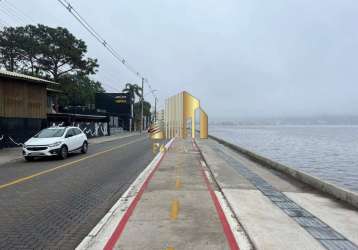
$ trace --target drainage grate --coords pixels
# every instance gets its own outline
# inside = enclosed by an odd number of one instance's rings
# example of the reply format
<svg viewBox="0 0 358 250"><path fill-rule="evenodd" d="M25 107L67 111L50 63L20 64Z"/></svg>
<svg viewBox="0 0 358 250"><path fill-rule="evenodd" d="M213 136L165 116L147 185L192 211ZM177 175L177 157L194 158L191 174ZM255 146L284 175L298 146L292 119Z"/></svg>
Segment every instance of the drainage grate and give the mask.
<svg viewBox="0 0 358 250"><path fill-rule="evenodd" d="M345 249L350 250L358 250L357 246L332 228L293 201L284 194L276 189L271 185L255 173L250 170L231 156L226 153L220 148L216 147L216 151L242 175L246 178L259 190L277 206L315 238L328 250L341 250Z"/></svg>
<svg viewBox="0 0 358 250"><path fill-rule="evenodd" d="M319 240L341 240L345 239L344 237L332 229L333 228L325 227L305 227L306 230L315 238Z"/></svg>
<svg viewBox="0 0 358 250"><path fill-rule="evenodd" d="M309 213L304 210L297 208L299 209L282 209L288 216L293 217L313 217L313 215Z"/></svg>
<svg viewBox="0 0 358 250"><path fill-rule="evenodd" d="M312 227L323 228L327 226L327 225L323 223L319 220L313 217L294 217L294 220L299 224L304 227Z"/></svg>
<svg viewBox="0 0 358 250"><path fill-rule="evenodd" d="M274 202L275 205L282 209L300 209L300 208L295 202L291 201L286 201L288 202ZM288 197L287 199L289 199Z"/></svg>

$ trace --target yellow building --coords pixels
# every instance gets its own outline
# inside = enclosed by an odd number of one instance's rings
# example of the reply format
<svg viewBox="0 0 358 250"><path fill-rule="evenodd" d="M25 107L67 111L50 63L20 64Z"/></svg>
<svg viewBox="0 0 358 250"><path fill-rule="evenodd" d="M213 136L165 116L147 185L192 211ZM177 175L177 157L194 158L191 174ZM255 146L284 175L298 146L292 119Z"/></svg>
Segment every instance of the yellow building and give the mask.
<svg viewBox="0 0 358 250"><path fill-rule="evenodd" d="M196 98L184 90L183 92L182 92L165 100L164 123L166 138L180 137L185 138L188 136L188 129L192 138L195 138L196 130L196 115L199 111L200 120L200 139L208 139L208 117L200 105L200 101Z"/></svg>

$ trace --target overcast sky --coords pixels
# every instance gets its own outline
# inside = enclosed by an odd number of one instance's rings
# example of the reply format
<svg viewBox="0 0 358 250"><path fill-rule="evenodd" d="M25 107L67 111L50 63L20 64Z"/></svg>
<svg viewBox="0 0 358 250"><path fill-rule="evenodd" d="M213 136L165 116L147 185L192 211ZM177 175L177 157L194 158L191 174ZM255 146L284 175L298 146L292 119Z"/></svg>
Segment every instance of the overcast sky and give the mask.
<svg viewBox="0 0 358 250"><path fill-rule="evenodd" d="M358 0L217 0L147 0L143 1L135 0L69 0L88 22L139 71L145 75L154 89L158 90L161 105L167 97L185 89L201 100L201 104L211 118L234 118L272 116L295 116L325 114L358 114L358 30ZM139 83L141 82L115 61L108 52L104 50L56 0L5 0L0 5L0 9L10 9L8 1L24 12L28 17L19 14L18 19L0 12L0 19L16 26L28 20L52 26L64 26L88 44L88 56L98 58L100 69L96 77L103 82L107 91L111 92L121 90L126 82Z"/></svg>

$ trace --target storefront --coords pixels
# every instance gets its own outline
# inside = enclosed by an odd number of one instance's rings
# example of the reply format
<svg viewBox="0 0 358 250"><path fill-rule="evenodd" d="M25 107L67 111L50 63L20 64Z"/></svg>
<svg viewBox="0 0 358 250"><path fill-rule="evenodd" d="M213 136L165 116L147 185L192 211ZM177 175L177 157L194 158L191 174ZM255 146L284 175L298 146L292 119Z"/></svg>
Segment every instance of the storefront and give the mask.
<svg viewBox="0 0 358 250"><path fill-rule="evenodd" d="M130 130L131 122L133 118L132 111L132 104L129 95L125 93L97 93L95 100L95 105L97 112L101 112L106 113L109 117L109 122L111 130L112 131Z"/></svg>

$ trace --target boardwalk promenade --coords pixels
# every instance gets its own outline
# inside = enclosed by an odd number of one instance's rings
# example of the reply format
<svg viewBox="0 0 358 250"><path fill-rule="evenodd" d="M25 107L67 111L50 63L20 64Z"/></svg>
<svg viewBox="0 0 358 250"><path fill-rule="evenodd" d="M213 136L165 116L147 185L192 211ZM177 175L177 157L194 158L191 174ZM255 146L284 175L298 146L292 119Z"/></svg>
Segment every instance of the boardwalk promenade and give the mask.
<svg viewBox="0 0 358 250"><path fill-rule="evenodd" d="M192 141L188 139L175 139L168 143L166 152L160 153L138 178L110 211L82 242L77 249L226 249L358 249L358 213L356 209L336 200L305 184L283 174L262 166L252 161L211 139Z"/></svg>

